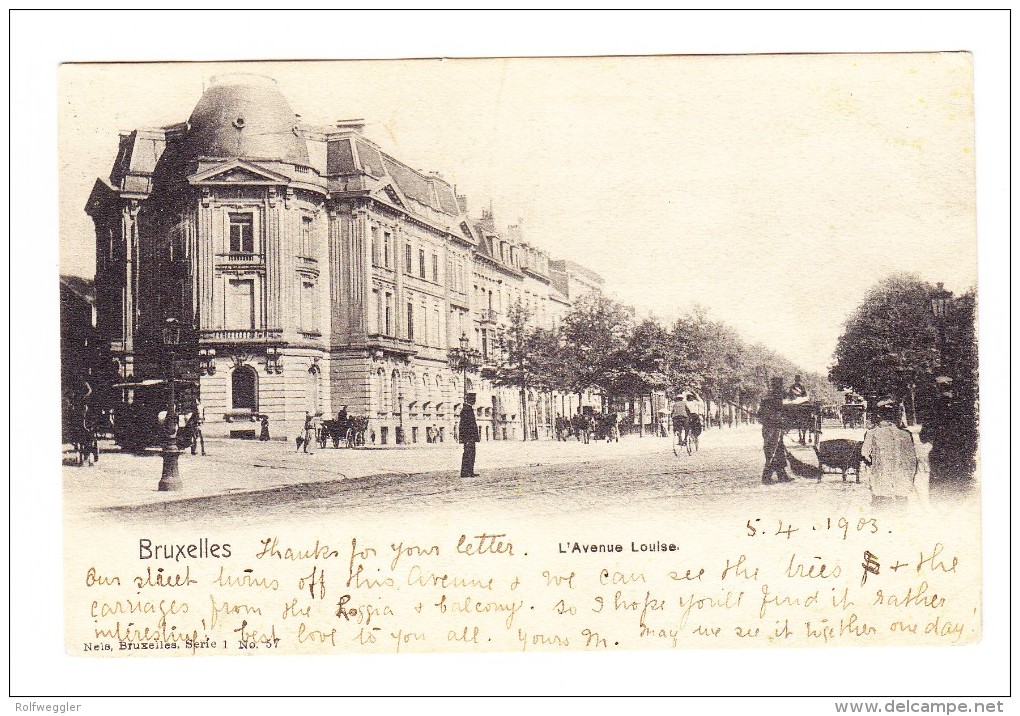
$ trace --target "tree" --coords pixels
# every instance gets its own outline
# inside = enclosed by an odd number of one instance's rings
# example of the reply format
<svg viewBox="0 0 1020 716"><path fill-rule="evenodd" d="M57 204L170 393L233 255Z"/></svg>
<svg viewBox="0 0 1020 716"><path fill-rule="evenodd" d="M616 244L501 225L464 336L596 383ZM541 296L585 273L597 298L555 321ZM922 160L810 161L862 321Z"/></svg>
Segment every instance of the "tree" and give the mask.
<svg viewBox="0 0 1020 716"><path fill-rule="evenodd" d="M670 340L668 332L654 319L648 318L633 327L625 346L619 354L619 359L611 385L611 392L617 395L626 396L632 400L640 398L640 407L639 430L644 433L643 397L656 391L666 389L669 384L667 373L669 360Z"/></svg>
<svg viewBox="0 0 1020 716"><path fill-rule="evenodd" d="M864 301L848 319L834 353L835 361L829 372L829 380L867 396L891 395L909 400L915 393L916 387L931 384L939 362L937 325L930 309L930 300L934 287L910 275L896 275L879 282L867 295Z"/></svg>
<svg viewBox="0 0 1020 716"><path fill-rule="evenodd" d="M691 387L710 400L730 399L735 396L740 380L740 368L742 364L743 343L735 331L724 322L710 320L704 307L696 306L692 312L678 320L674 330L685 349L683 360L687 382L673 386L677 388Z"/></svg>
<svg viewBox="0 0 1020 716"><path fill-rule="evenodd" d="M507 315L507 328L501 337L497 353L497 361L493 378L496 385L516 387L519 392L523 439L527 440L528 435L527 414L527 390L532 371L531 359L528 342L529 322L532 313L518 300L510 306Z"/></svg>
<svg viewBox="0 0 1020 716"><path fill-rule="evenodd" d="M581 297L564 317L562 324L562 354L571 390L581 396L585 390L598 389L606 395L612 391L613 384L625 363L624 353L628 343L632 322L631 314L619 303L598 293L591 293Z"/></svg>

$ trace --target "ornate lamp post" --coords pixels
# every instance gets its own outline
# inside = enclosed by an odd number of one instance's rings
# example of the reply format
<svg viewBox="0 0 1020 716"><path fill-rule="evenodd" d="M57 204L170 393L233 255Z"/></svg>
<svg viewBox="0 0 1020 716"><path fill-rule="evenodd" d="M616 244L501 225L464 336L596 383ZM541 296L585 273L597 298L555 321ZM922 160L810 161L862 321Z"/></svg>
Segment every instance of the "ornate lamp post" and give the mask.
<svg viewBox="0 0 1020 716"><path fill-rule="evenodd" d="M946 337L945 324L948 305L953 295L953 294L945 289L943 283L939 282L936 289L932 294L930 300L931 311L936 320L938 330L940 367L945 366Z"/></svg>
<svg viewBox="0 0 1020 716"><path fill-rule="evenodd" d="M466 333L462 333L459 342L459 347L450 350L448 356L448 361L451 368L462 373L463 383L463 396L466 400L467 392L467 373L476 369L480 365L481 355L479 351L469 347L469 340Z"/></svg>
<svg viewBox="0 0 1020 716"><path fill-rule="evenodd" d="M162 474L157 491L183 491L183 483L178 472L178 460L180 452L176 443L178 423L175 396L175 352L180 343L181 333L180 323L174 318L166 318L162 331L162 341L169 358L167 377L169 388L169 399L166 419L164 425L164 442L162 450Z"/></svg>

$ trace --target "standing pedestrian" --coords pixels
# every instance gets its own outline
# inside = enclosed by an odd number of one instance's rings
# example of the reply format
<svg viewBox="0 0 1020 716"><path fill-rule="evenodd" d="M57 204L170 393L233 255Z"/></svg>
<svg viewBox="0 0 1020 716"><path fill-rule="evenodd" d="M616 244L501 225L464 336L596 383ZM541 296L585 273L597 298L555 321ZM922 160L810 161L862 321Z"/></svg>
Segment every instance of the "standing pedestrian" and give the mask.
<svg viewBox="0 0 1020 716"><path fill-rule="evenodd" d="M877 424L866 432L861 449L862 459L869 469L873 505L878 505L895 502L905 502L914 490L914 480L918 470L918 459L911 433L897 425L899 410L897 402L892 399L882 399L877 404Z"/></svg>
<svg viewBox="0 0 1020 716"><path fill-rule="evenodd" d="M262 415L261 422L260 441L270 441L269 419L268 415Z"/></svg>
<svg viewBox="0 0 1020 716"><path fill-rule="evenodd" d="M786 473L787 459L783 438L784 433L782 410L784 390L782 377L774 377L771 382L771 391L761 402L759 417L762 427L763 449L765 456L765 464L761 478L762 484L775 484L771 479L771 474L775 472L778 482L793 482L792 478Z"/></svg>
<svg viewBox="0 0 1020 716"><path fill-rule="evenodd" d="M309 448L315 439L315 431L314 418L310 413L306 413L303 428L304 437L303 446L303 452L309 453L313 452L313 450L309 450Z"/></svg>
<svg viewBox="0 0 1020 716"><path fill-rule="evenodd" d="M191 435L191 445L190 443L191 454L195 455L200 445L201 451L201 455L205 456L204 437L202 433L202 425L204 421L202 404L198 398L195 398L192 404L191 415L189 416L188 425Z"/></svg>
<svg viewBox="0 0 1020 716"><path fill-rule="evenodd" d="M465 404L461 409L459 425L459 433L460 439L464 446L463 451L460 476L464 478L478 476L474 471L474 467L476 452L476 444L479 439L479 432L474 413L475 393L468 393L465 397Z"/></svg>

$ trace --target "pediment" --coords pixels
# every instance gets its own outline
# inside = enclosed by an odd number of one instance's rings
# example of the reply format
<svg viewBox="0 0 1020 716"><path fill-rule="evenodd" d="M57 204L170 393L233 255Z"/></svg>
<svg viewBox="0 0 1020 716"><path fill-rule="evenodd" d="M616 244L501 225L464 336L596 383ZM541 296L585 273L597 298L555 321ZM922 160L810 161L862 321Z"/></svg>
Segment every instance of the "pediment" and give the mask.
<svg viewBox="0 0 1020 716"><path fill-rule="evenodd" d="M240 184L270 184L274 185L290 183L291 178L279 173L268 170L252 163L241 160L233 160L211 168L189 177L189 182L193 185L203 184L207 185Z"/></svg>
<svg viewBox="0 0 1020 716"><path fill-rule="evenodd" d="M401 193L392 183L387 183L378 191L385 196L388 201L397 206L402 207L406 207L406 202Z"/></svg>

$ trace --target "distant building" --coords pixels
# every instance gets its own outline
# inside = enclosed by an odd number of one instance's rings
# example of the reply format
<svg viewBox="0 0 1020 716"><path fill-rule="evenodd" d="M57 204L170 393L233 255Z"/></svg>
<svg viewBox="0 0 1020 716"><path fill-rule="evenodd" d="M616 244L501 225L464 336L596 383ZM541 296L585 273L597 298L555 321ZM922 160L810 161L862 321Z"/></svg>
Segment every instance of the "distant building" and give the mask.
<svg viewBox="0 0 1020 716"><path fill-rule="evenodd" d="M187 327L182 357L197 366L208 435L246 434L254 415L269 415L276 435L296 435L306 412L330 417L341 408L369 418L369 440L392 445L400 432L406 442L424 442L428 427L450 441L466 388L461 374L450 370L447 353L465 336L487 364L495 362L509 306L520 299L542 325L555 326L575 294L603 283L600 277L575 263L550 261L547 253L526 242L520 224L499 230L491 210L472 220L464 198L438 174L419 172L386 153L363 135L363 122L346 120L328 128L302 125L273 80L237 74L213 81L185 123L123 132L110 177L97 180L86 207L96 227L96 303L99 333L108 343L121 377L160 377L164 369L161 326L171 316ZM513 389L496 389L479 370L467 376L468 388L478 393L476 407L483 439L520 439L520 402ZM532 409L542 437L550 434L557 401L550 395L534 395Z"/></svg>
<svg viewBox="0 0 1020 716"><path fill-rule="evenodd" d="M575 262L566 260L554 260L549 262L549 272L553 286L569 301L573 301L587 293L603 293L604 279L598 274Z"/></svg>

